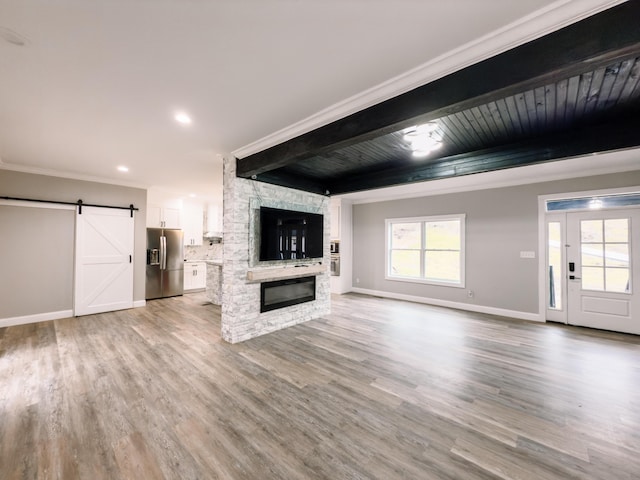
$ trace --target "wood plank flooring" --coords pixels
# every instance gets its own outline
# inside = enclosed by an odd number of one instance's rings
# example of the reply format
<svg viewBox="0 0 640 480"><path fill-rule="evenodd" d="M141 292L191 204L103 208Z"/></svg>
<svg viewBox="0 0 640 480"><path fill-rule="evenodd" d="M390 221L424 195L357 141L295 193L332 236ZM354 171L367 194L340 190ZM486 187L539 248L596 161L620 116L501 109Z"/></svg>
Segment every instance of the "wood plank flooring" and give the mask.
<svg viewBox="0 0 640 480"><path fill-rule="evenodd" d="M27 479L471 479L640 479L640 337L549 324L543 325L359 295L334 296L331 315L234 346L220 339L220 308L207 302L204 293L151 301L144 308L0 329L0 479Z"/></svg>

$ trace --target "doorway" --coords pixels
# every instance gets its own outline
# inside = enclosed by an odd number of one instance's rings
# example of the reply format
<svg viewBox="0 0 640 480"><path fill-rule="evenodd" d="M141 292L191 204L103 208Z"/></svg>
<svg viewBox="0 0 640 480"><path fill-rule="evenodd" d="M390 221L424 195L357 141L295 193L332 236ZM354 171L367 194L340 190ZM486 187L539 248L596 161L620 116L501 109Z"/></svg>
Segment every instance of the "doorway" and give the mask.
<svg viewBox="0 0 640 480"><path fill-rule="evenodd" d="M636 195L638 204L634 205L634 195L624 194L584 197L551 202L565 210L559 211L546 201L545 231L546 243L545 274L545 287L546 319L567 324L634 334L640 334L640 196ZM623 197L625 205L620 206Z"/></svg>

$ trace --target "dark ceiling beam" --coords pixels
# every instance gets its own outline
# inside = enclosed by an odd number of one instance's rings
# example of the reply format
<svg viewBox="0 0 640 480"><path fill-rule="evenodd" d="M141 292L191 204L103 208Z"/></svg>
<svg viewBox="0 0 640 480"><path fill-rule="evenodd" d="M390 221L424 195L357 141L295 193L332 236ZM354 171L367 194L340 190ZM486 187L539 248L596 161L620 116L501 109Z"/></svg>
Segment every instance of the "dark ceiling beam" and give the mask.
<svg viewBox="0 0 640 480"><path fill-rule="evenodd" d="M237 160L237 176L246 178L283 167L304 159L410 126L416 121L433 119L479 105L606 65L640 51L640 29L637 24L640 13L640 1L629 1L540 38L446 76L435 81L257 153Z"/></svg>
<svg viewBox="0 0 640 480"><path fill-rule="evenodd" d="M617 121L594 127L587 127L560 134L480 151L469 152L448 157L429 163L420 163L367 173L330 183L327 187L333 195L446 178L535 164L594 153L636 147L640 145L640 118Z"/></svg>
<svg viewBox="0 0 640 480"><path fill-rule="evenodd" d="M276 170L257 175L255 180L271 184L323 195L327 195L327 189L325 184L314 179L300 175L291 174L282 170Z"/></svg>

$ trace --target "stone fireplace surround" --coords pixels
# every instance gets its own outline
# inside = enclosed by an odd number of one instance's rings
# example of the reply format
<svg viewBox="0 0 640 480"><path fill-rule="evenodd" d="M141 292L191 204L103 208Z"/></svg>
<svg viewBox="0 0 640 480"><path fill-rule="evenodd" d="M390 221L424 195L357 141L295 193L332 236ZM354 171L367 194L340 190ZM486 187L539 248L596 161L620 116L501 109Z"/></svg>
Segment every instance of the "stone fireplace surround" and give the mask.
<svg viewBox="0 0 640 480"><path fill-rule="evenodd" d="M329 275L330 239L329 197L236 177L236 159L232 156L224 156L224 224L222 300L222 336L228 342L235 343L330 314L330 279ZM260 206L319 213L324 215L324 257L320 260L309 261L303 259L272 262L259 262L259 238L258 227ZM266 312L260 312L261 283L278 279L301 277L311 275L316 276L316 300Z"/></svg>

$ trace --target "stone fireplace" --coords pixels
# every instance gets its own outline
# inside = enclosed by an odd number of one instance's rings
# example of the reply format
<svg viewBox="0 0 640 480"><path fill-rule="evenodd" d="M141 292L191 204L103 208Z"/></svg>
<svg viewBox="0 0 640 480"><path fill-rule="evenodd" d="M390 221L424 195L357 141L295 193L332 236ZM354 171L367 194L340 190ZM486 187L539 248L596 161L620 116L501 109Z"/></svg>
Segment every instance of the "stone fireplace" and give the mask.
<svg viewBox="0 0 640 480"><path fill-rule="evenodd" d="M221 312L222 336L227 342L236 343L330 314L330 280L329 276L330 252L330 238L329 197L236 177L235 173L236 159L227 155L224 159L224 223L222 301ZM259 214L260 206L322 214L324 218L324 254L322 258L279 261L259 261ZM294 299L285 297L293 295Z"/></svg>

